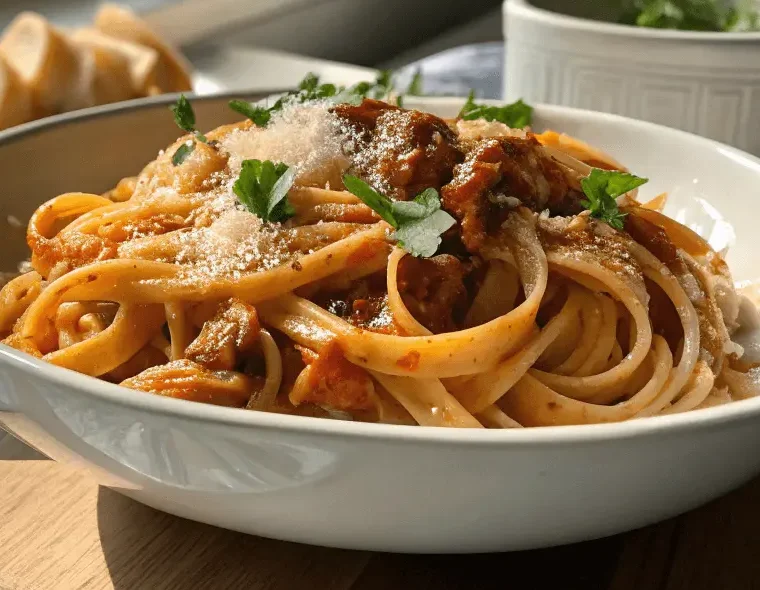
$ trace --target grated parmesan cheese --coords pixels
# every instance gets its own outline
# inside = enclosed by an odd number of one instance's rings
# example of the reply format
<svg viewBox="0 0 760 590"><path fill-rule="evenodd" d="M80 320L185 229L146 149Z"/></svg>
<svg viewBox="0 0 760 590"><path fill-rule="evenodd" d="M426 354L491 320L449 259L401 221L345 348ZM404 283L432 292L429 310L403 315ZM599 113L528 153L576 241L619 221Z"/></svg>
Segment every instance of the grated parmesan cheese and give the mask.
<svg viewBox="0 0 760 590"><path fill-rule="evenodd" d="M275 113L266 128L237 129L221 140L221 145L230 155L229 164L233 177L238 175L243 160L248 159L270 160L274 162L283 162L297 170L297 184L313 186L342 186L342 176L351 163L343 153L342 145L344 138L338 117L329 111L326 103L286 105L281 112Z"/></svg>
<svg viewBox="0 0 760 590"><path fill-rule="evenodd" d="M181 235L181 249L177 256L176 263L187 266L184 280L204 281L216 279L240 279L243 274L253 271L269 270L293 259L298 254L278 225L266 225L256 216L248 212L233 209L224 213L207 228L198 228Z"/></svg>

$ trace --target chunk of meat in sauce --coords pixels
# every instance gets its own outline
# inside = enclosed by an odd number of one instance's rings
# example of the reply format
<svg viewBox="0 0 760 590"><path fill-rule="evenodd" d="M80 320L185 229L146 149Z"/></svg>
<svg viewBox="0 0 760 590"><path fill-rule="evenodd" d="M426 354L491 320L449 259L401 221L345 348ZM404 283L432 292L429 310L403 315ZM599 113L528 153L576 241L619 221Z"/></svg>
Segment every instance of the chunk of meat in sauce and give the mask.
<svg viewBox="0 0 760 590"><path fill-rule="evenodd" d="M293 390L298 379L303 373L307 366L303 359L304 355L313 361L317 354L296 344L286 336L277 331L273 331L271 335L275 340L281 353L283 373L280 389L271 408L272 412L314 417L329 418L329 413L319 405L304 401L297 406L290 402L289 395Z"/></svg>
<svg viewBox="0 0 760 590"><path fill-rule="evenodd" d="M365 99L360 105L341 104L334 107L333 111L352 132L354 139L347 147L348 155L351 159L354 171L376 189L397 200L410 200L425 189L432 187L437 189L451 180L454 166L463 159L463 155L458 148L456 134L443 120L431 114L413 110L405 110L378 100Z"/></svg>
<svg viewBox="0 0 760 590"><path fill-rule="evenodd" d="M386 290L386 277L384 271L357 281L347 289L320 293L314 298L315 302L326 310L357 327L374 332L395 335L400 333L399 328L395 323L389 308Z"/></svg>
<svg viewBox="0 0 760 590"><path fill-rule="evenodd" d="M624 219L624 229L634 240L646 248L662 262L668 265L679 264L679 259L677 253L677 249L670 239L665 230L644 218L636 214L636 209L631 209Z"/></svg>
<svg viewBox="0 0 760 590"><path fill-rule="evenodd" d="M419 322L434 333L450 332L457 329L457 318L462 317L466 311L468 299L466 287L464 281L470 270L467 265L451 255L442 254L428 259L405 256L399 264L398 277L398 288L406 307Z"/></svg>
<svg viewBox="0 0 760 590"><path fill-rule="evenodd" d="M290 395L290 401L295 405L306 402L322 405L338 410L347 411L359 411L374 409L374 384L366 371L345 359L342 349L336 341L330 341L317 354L307 349L301 349L304 362L309 366L297 381Z"/></svg>
<svg viewBox="0 0 760 590"><path fill-rule="evenodd" d="M466 160L455 168L453 180L442 189L443 207L455 215L461 224L463 242L469 251L475 252L479 249L488 233L494 231L504 220L509 208L498 203L498 199L514 199L534 211L541 211L548 208L552 215L570 215L579 213L583 208L579 203L583 198L580 192L571 189L563 171L551 158L544 154L540 145L533 135L529 134L527 138L509 137L483 139L467 143L464 147L467 153Z"/></svg>
<svg viewBox="0 0 760 590"><path fill-rule="evenodd" d="M237 299L233 298L219 305L215 314L211 319L205 322L200 334L185 350L186 358L208 369L215 370L232 370L237 363L238 354L251 349L258 339L260 328L257 314L254 307Z"/></svg>

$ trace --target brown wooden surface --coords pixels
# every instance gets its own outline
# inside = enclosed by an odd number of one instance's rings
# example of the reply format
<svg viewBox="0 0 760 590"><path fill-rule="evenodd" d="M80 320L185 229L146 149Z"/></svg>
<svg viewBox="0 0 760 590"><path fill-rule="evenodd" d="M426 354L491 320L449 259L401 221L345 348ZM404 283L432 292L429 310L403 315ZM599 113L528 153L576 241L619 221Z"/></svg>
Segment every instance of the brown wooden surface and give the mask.
<svg viewBox="0 0 760 590"><path fill-rule="evenodd" d="M333 550L267 540L202 525L155 511L96 484L85 471L50 461L23 459L31 455L17 442L5 440L0 449L0 515L0 590L141 589L312 589L369 590L405 588L440 590L474 588L584 590L709 590L760 589L760 479L726 497L703 508L657 526L603 540L552 549L508 554L461 556L409 556Z"/></svg>

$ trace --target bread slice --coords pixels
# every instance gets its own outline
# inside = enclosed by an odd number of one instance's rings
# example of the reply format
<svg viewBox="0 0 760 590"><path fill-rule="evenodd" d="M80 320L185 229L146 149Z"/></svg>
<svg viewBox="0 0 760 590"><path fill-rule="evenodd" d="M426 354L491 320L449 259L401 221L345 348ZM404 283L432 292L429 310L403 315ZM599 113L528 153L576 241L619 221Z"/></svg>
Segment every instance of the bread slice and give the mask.
<svg viewBox="0 0 760 590"><path fill-rule="evenodd" d="M46 115L62 111L71 89L76 85L80 71L80 56L76 50L61 33L41 16L35 13L23 12L17 16L7 28L0 41L0 54L19 74L24 82L31 90L39 115Z"/></svg>
<svg viewBox="0 0 760 590"><path fill-rule="evenodd" d="M104 104L137 98L138 94L134 91L129 61L123 55L96 47L89 47L93 54L95 65L95 78L93 90L95 100L97 104Z"/></svg>
<svg viewBox="0 0 760 590"><path fill-rule="evenodd" d="M157 51L160 57L160 65L156 85L160 92L174 92L191 90L192 86L190 73L192 68L185 58L175 49L165 42L151 29L149 25L128 8L113 4L103 4L95 17L94 23L96 28L104 34L145 46Z"/></svg>
<svg viewBox="0 0 760 590"><path fill-rule="evenodd" d="M91 51L94 56L96 74L94 91L98 103L112 102L147 95L152 87L156 86L159 67L159 55L155 50L130 42L110 37L95 29L77 29L70 34L72 42Z"/></svg>
<svg viewBox="0 0 760 590"><path fill-rule="evenodd" d="M24 83L19 74L0 56L0 130L32 120L34 116L34 112L31 89Z"/></svg>

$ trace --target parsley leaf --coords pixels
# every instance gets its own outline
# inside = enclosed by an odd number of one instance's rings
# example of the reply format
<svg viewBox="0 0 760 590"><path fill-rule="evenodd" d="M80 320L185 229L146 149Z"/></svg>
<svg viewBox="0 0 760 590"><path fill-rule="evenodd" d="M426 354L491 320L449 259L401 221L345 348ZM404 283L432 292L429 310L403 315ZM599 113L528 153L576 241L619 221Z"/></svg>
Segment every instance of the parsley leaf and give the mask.
<svg viewBox="0 0 760 590"><path fill-rule="evenodd" d="M351 193L358 197L384 220L396 229L398 224L393 213L393 201L382 195L373 189L366 183L357 177L346 174L343 178L344 185Z"/></svg>
<svg viewBox="0 0 760 590"><path fill-rule="evenodd" d="M316 90L319 84L319 78L313 72L309 72L299 84L298 89L307 92L312 92Z"/></svg>
<svg viewBox="0 0 760 590"><path fill-rule="evenodd" d="M188 133L192 133L195 138L191 145L184 143L176 150L172 157L172 162L174 166L180 166L195 148L195 140L208 144L208 139L195 128L196 120L194 111L188 99L182 93L176 102L169 107L173 114L175 122L179 128Z"/></svg>
<svg viewBox="0 0 760 590"><path fill-rule="evenodd" d="M445 211L439 209L428 217L412 222L401 225L395 233L395 237L401 247L414 256L428 258L434 256L441 243L441 235L457 222Z"/></svg>
<svg viewBox="0 0 760 590"><path fill-rule="evenodd" d="M173 114L175 122L179 128L188 133L194 134L196 139L204 143L208 143L208 139L195 128L196 120L194 111L188 99L182 93L176 103L169 107Z"/></svg>
<svg viewBox="0 0 760 590"><path fill-rule="evenodd" d="M430 216L440 209L440 199L437 191L432 188L428 188L417 196L413 201L395 201L392 208L394 217L400 225L406 223L420 220Z"/></svg>
<svg viewBox="0 0 760 590"><path fill-rule="evenodd" d="M646 183L648 179L617 171L613 171L594 168L589 175L581 180L581 187L588 200L582 201L582 205L590 210L592 216L600 219L616 229L621 230L623 226L623 222L626 214L619 211L616 198Z"/></svg>
<svg viewBox="0 0 760 590"><path fill-rule="evenodd" d="M195 147L195 143L194 140L191 144L186 142L180 145L178 149L174 153L172 157L172 163L174 166L178 166L182 164L190 154L194 151Z"/></svg>
<svg viewBox="0 0 760 590"><path fill-rule="evenodd" d="M393 212L399 224L396 235L399 244L403 248L416 256L430 257L434 255L441 241L440 236L454 224L455 220L447 213L440 208L440 199L437 191L431 187L419 194L413 201L398 201L393 203Z"/></svg>
<svg viewBox="0 0 760 590"><path fill-rule="evenodd" d="M393 237L403 249L414 256L429 257L434 255L441 243L441 235L456 223L455 219L441 209L438 192L431 188L425 190L412 201L394 201L376 191L365 182L354 176L346 175L343 178L344 184L349 191L358 197L396 230Z"/></svg>
<svg viewBox="0 0 760 590"><path fill-rule="evenodd" d="M188 133L194 132L196 120L194 112L188 99L182 93L175 104L170 106L170 110L173 112L175 122L179 128Z"/></svg>
<svg viewBox="0 0 760 590"><path fill-rule="evenodd" d="M262 127L266 126L271 117L270 111L266 108L254 105L244 100L231 100L228 104L231 109L243 115L255 123L255 125Z"/></svg>
<svg viewBox="0 0 760 590"><path fill-rule="evenodd" d="M274 163L268 160L264 161L253 159L242 161L240 174L233 186L233 190L243 205L250 211L266 222L282 222L294 215L295 211L286 197L294 181L296 174L295 170L282 163Z"/></svg>
<svg viewBox="0 0 760 590"><path fill-rule="evenodd" d="M474 102L474 91L470 91L466 102L459 114L459 118L466 120L484 119L488 121L498 121L506 125L511 128L523 128L531 124L532 118L533 108L520 99L514 103L500 107L496 106L480 105Z"/></svg>

